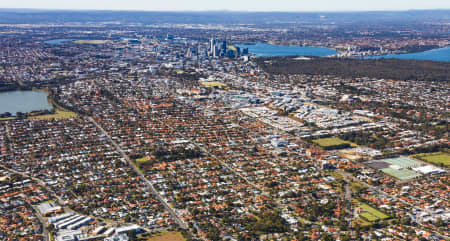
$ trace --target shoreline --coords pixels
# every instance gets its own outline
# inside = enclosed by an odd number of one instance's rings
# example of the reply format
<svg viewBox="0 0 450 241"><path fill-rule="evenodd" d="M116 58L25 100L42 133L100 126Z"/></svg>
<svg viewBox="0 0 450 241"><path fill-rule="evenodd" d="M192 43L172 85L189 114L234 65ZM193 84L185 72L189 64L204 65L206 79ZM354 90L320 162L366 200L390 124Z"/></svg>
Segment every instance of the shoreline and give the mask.
<svg viewBox="0 0 450 241"><path fill-rule="evenodd" d="M290 45L282 44L270 41L266 42L250 43L241 43L235 44L236 46L241 45L247 46L260 44L264 44L276 46L293 47L313 47L329 49L335 50L338 53L325 57L339 57L339 55L347 53L347 51L342 48L339 48L335 46L331 46L309 45ZM409 54L422 53L426 52L440 49L449 48L450 46L450 45L442 46L437 46L437 45L432 48L423 48L425 49L411 48L413 49L409 51L407 50L403 50L397 49L399 50L388 53L377 54L373 55L359 56L346 56L344 57L357 58L374 57L390 55L400 55ZM269 56L264 56L267 57L271 57Z"/></svg>
<svg viewBox="0 0 450 241"><path fill-rule="evenodd" d="M0 93L20 91L34 91L38 92L45 93L47 94L46 98L47 102L51 107L51 109L43 110L35 110L27 112L22 112L26 118L43 116L51 114L55 114L58 111L68 112L70 111L60 106L55 102L51 96L51 91L47 88L48 87L44 88L31 87L31 89L25 89L27 90L20 89L4 91L1 91ZM0 121L14 120L18 118L17 113L18 112L14 113L10 113L11 115L12 116L0 117ZM0 116L4 115L9 112L2 112L4 113L0 113Z"/></svg>

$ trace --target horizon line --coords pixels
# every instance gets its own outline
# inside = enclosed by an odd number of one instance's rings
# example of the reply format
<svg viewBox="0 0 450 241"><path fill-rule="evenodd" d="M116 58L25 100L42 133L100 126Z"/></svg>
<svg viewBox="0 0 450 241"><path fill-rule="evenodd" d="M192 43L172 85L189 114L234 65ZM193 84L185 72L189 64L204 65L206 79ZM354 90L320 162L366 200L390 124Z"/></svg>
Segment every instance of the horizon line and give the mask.
<svg viewBox="0 0 450 241"><path fill-rule="evenodd" d="M398 12L421 11L450 11L450 8L445 8L415 9L392 9L360 10L294 10L290 11L284 10L231 10L227 9L193 10L150 10L128 9L75 9L43 8L1 8L0 6L0 11L6 10L11 11L18 11L16 12L25 11L93 11L116 12L162 12L180 13L189 12L193 13L210 12L224 12L247 13L346 13L369 12Z"/></svg>

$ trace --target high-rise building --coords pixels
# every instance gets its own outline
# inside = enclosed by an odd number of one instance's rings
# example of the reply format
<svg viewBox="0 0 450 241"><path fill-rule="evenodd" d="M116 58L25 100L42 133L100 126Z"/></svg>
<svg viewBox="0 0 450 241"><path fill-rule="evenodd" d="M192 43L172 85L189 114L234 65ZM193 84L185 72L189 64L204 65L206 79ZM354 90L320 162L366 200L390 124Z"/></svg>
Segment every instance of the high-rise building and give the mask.
<svg viewBox="0 0 450 241"><path fill-rule="evenodd" d="M227 49L227 43L225 39L222 44L222 51L225 53Z"/></svg>
<svg viewBox="0 0 450 241"><path fill-rule="evenodd" d="M215 45L214 47L215 43L215 41L212 37L210 40L210 51L213 52Z"/></svg>

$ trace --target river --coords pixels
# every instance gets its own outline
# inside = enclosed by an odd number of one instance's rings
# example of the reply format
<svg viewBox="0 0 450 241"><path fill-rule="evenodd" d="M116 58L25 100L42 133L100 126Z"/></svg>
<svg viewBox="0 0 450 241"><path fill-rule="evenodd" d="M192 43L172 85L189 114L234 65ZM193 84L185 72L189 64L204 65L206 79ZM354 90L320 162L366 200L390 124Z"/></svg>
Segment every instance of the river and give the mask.
<svg viewBox="0 0 450 241"><path fill-rule="evenodd" d="M240 47L241 51L245 48L248 48L250 53L251 53L258 57L283 56L297 55L306 56L312 56L323 57L338 54L336 50L328 48L321 47L305 46L291 46L277 45L261 43L256 43L258 44L251 45L237 44L236 46Z"/></svg>
<svg viewBox="0 0 450 241"><path fill-rule="evenodd" d="M365 59L387 58L409 59L422 60L443 61L449 62L450 60L450 46L448 47L434 49L422 52L415 53L401 54L392 54L379 56L375 56L365 57Z"/></svg>

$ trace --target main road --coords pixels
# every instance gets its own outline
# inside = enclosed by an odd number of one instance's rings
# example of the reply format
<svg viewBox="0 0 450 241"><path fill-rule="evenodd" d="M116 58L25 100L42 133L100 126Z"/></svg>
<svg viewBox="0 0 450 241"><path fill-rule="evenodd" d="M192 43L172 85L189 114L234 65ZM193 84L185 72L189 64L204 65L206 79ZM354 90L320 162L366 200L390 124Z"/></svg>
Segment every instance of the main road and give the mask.
<svg viewBox="0 0 450 241"><path fill-rule="evenodd" d="M165 200L154 187L153 185L142 173L130 159L123 150L111 137L92 117L88 117L91 122L96 125L99 130L107 137L110 142L116 149L121 155L130 165L137 174L145 183L150 189L152 194L155 195L158 200L162 203L166 210L170 213L172 217L177 223L180 227L184 229L189 230L188 226L180 217L173 208L170 207Z"/></svg>

